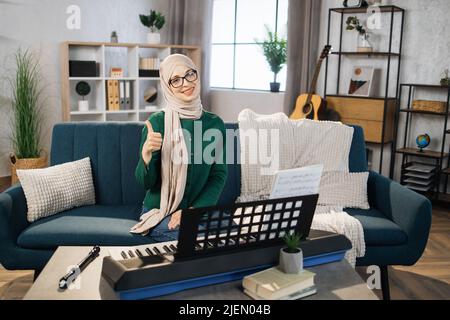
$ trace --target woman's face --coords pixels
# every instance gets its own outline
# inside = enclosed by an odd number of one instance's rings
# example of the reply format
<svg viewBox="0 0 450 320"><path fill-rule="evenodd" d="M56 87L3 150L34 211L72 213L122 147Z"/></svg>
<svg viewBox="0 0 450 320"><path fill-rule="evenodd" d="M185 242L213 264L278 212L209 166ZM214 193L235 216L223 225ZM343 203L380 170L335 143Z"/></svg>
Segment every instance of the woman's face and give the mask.
<svg viewBox="0 0 450 320"><path fill-rule="evenodd" d="M198 76L196 75L196 71L188 67L182 66L177 66L174 71L170 79L171 83L170 87L175 97L187 103L191 102L196 99L198 94L196 90L198 83ZM189 80L196 78L194 79L196 80L190 81ZM181 82L183 84L179 86Z"/></svg>

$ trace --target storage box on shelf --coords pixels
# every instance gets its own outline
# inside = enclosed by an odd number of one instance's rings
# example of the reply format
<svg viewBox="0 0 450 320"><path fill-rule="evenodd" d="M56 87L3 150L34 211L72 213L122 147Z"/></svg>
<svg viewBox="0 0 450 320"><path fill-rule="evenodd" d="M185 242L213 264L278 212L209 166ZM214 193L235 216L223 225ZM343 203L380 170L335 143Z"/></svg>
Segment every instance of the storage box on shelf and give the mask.
<svg viewBox="0 0 450 320"><path fill-rule="evenodd" d="M399 127L400 115L406 115L403 137L403 147L397 149L398 138L396 129L394 143L395 151L391 158L391 170L390 177L394 178L396 155L400 154L402 156L401 175L400 179L401 183L413 189L418 192L433 196L435 200L440 200L440 197L447 192L448 180L450 173L450 164L449 153L445 152L447 136L450 132L448 128L448 120L450 108L450 87L446 86L422 84L400 84L399 99L397 104L396 121L395 129ZM409 148L410 142L411 124L413 116L422 116L425 115L434 116L443 118L443 127L440 150L436 151L430 150L425 150L421 151L417 148ZM417 89L441 91L446 94L446 101L434 101L418 100L414 99ZM418 158L429 161L416 164L424 171L421 176L429 179L421 180L417 177L411 177L410 166ZM402 98L404 93L407 93L407 104L406 108L403 107ZM441 187L442 177L445 177L443 193ZM420 176L420 171L415 173ZM447 167L443 166L447 163Z"/></svg>
<svg viewBox="0 0 450 320"><path fill-rule="evenodd" d="M394 98L387 99L386 117L385 114L385 98L367 98L357 97L328 95L327 98L328 107L335 110L340 114L342 122L351 125L357 125L363 127L365 136L366 142L381 144L382 143L389 143L393 141L394 128L393 128L395 112L396 99ZM384 128L384 138L383 135L383 126Z"/></svg>
<svg viewBox="0 0 450 320"><path fill-rule="evenodd" d="M441 101L418 100L417 100L415 100L412 105L412 109L416 111L422 111L438 113L445 113L446 107L446 103Z"/></svg>
<svg viewBox="0 0 450 320"><path fill-rule="evenodd" d="M155 45L131 43L77 42L65 42L61 44L62 86L62 107L63 121L145 121L151 113L159 111L162 106L162 97L160 93L159 74L159 62L169 55L175 53L183 53L190 57L197 66L201 67L201 49L197 46L163 45ZM81 63L82 66L86 66L92 69L93 61L97 69L95 76L73 76L81 73L74 73L74 69L81 67L76 61L90 61L90 63ZM75 88L80 81L86 81L92 90L87 97L81 97L76 93ZM89 104L89 110L79 110L77 101L86 99ZM111 77L111 68L119 68L123 70L123 75L119 77ZM112 92L109 85L113 86L117 85L117 90ZM111 104L109 100L113 100L115 104Z"/></svg>

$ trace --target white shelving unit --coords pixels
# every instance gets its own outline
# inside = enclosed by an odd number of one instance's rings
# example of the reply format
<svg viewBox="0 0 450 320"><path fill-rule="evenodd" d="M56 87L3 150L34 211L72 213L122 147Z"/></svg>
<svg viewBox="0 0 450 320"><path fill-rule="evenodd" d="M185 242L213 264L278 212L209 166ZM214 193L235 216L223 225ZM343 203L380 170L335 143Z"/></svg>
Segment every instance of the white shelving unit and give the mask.
<svg viewBox="0 0 450 320"><path fill-rule="evenodd" d="M201 67L201 50L199 46L156 45L129 43L74 42L65 42L61 44L62 84L62 101L63 121L145 121L151 114L160 110L162 106L162 96L158 77L139 77L139 57L154 57L162 60L169 55L175 53L181 53L190 57L197 66ZM132 110L109 111L107 107L106 86L108 80L125 80L131 82ZM69 77L69 60L95 60L99 67L99 75L95 77ZM87 81L91 87L91 93L84 98L89 101L89 112L78 111L78 101L84 99L75 92L75 85L81 81ZM144 91L151 86L156 87L158 94L158 99L149 105L144 99ZM109 77L111 67L121 67L124 71L124 78L113 78ZM151 110L145 109L152 106Z"/></svg>

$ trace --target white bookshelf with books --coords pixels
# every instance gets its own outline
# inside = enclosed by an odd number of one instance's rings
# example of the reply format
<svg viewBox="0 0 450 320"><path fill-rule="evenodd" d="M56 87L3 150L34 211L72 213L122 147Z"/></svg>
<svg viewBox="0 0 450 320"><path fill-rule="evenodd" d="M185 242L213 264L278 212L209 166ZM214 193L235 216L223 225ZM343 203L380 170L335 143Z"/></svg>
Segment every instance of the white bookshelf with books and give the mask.
<svg viewBox="0 0 450 320"><path fill-rule="evenodd" d="M174 53L181 53L187 55L200 67L201 63L201 48L197 46L159 45L128 43L72 42L62 42L61 47L61 57L62 109L63 121L145 121L151 114L160 111L163 105L159 74L159 63L167 56Z"/></svg>

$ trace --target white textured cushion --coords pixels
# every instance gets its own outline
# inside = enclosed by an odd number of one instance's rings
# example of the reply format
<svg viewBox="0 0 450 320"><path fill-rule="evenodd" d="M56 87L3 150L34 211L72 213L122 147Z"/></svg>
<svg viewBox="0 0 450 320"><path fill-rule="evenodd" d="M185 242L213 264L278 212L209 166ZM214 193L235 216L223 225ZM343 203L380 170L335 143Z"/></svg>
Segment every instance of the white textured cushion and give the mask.
<svg viewBox="0 0 450 320"><path fill-rule="evenodd" d="M91 205L95 204L95 192L91 169L90 158L84 158L84 159L43 169L17 170L17 174L21 183L26 198L28 209L27 218L29 222L33 222L41 218L50 216L69 209L86 205Z"/></svg>
<svg viewBox="0 0 450 320"><path fill-rule="evenodd" d="M322 176L320 187L318 205L331 208L329 207L352 208L369 210L370 206L368 202L367 187L369 172L361 173L329 172L325 172Z"/></svg>

